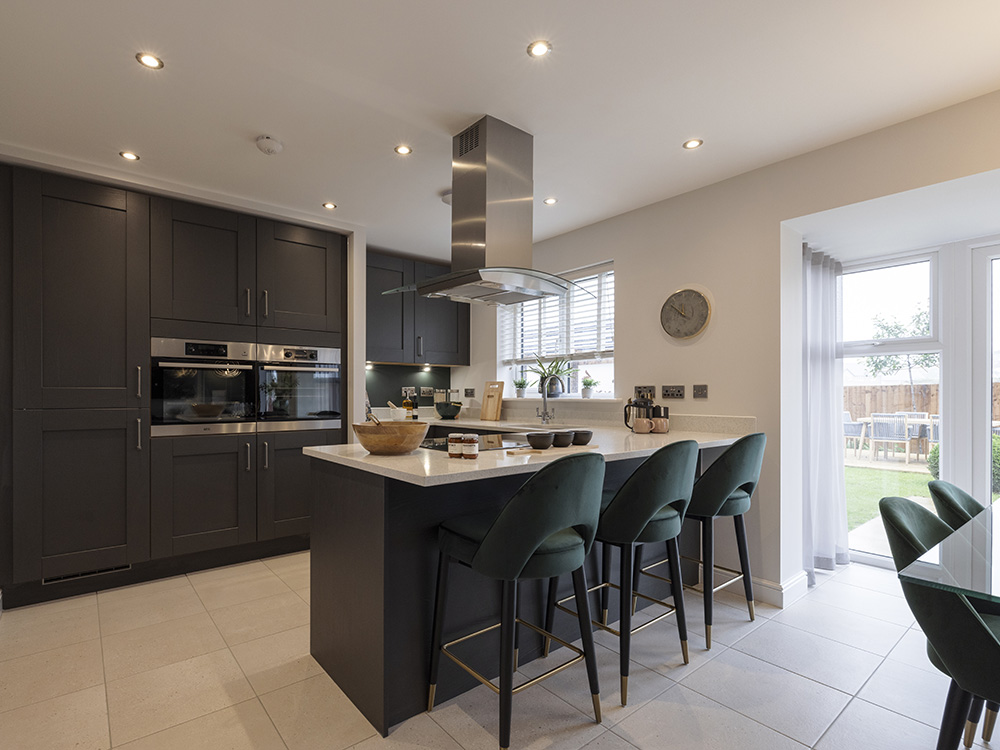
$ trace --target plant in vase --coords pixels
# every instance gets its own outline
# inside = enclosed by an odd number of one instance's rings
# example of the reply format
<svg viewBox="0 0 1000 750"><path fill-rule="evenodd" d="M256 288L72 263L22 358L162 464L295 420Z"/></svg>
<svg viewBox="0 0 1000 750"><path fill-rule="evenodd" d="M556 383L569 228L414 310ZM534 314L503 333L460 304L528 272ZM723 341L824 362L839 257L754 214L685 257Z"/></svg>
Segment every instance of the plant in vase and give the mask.
<svg viewBox="0 0 1000 750"><path fill-rule="evenodd" d="M523 398L525 395L525 390L528 385L528 380L522 377L520 378L514 378L513 383L517 398Z"/></svg>
<svg viewBox="0 0 1000 750"><path fill-rule="evenodd" d="M582 387L581 394L583 398L588 399L592 397L592 389L598 385L599 385L599 381L590 376L588 372L585 371L585 376L582 378L581 383Z"/></svg>
<svg viewBox="0 0 1000 750"><path fill-rule="evenodd" d="M562 378L576 372L577 368L570 367L570 361L558 359L545 364L536 354L535 359L536 364L527 368L527 371L538 376L539 392L541 393L543 383L546 387L546 394L548 398L558 397L565 389L565 384Z"/></svg>

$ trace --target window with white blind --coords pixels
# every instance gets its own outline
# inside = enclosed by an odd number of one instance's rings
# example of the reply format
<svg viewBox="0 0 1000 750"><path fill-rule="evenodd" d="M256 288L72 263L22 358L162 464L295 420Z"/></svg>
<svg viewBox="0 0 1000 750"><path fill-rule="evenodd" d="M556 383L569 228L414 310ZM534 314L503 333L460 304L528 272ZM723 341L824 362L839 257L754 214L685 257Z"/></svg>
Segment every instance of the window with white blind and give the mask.
<svg viewBox="0 0 1000 750"><path fill-rule="evenodd" d="M567 378L566 389L567 393L579 393L583 378L588 375L600 383L592 389L595 395L610 397L614 392L614 272L611 263L563 275L577 284L563 297L549 297L500 308L499 320L500 330L499 342L501 363L508 367L507 380L511 385L516 378L524 377L530 381L537 378L524 370L534 364L536 355L545 363L557 360L568 360L577 371Z"/></svg>

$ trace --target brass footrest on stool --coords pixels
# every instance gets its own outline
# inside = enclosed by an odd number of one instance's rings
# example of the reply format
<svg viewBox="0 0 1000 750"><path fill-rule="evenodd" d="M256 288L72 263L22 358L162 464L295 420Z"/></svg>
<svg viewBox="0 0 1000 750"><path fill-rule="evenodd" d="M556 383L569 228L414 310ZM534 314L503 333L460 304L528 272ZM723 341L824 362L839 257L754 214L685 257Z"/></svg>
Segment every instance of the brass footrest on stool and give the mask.
<svg viewBox="0 0 1000 750"><path fill-rule="evenodd" d="M717 592L738 581L743 580L744 576L742 572L717 565L713 565L713 570L729 574L734 577L713 588L712 593ZM755 621L754 600L747 600L748 608L751 621ZM698 563L700 567L704 565L701 560L687 556L682 556L682 559ZM645 574L657 579L666 581L667 579L651 574L647 573ZM685 588L695 589L695 587L690 585L685 584ZM657 563L647 567L652 567L662 563ZM646 567L641 571L645 573Z"/></svg>

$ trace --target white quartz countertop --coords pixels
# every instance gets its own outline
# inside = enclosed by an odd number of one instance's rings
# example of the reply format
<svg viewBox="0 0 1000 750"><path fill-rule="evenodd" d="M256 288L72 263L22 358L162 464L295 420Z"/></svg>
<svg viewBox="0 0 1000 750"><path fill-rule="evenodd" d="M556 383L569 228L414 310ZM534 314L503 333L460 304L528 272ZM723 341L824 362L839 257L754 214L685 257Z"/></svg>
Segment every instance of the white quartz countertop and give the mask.
<svg viewBox="0 0 1000 750"><path fill-rule="evenodd" d="M370 454L359 444L307 447L302 450L307 456L421 486L432 486L535 471L538 467L559 457L590 450L603 454L608 461L645 457L664 445L683 440L695 440L701 448L725 447L746 433L726 433L688 430L673 430L665 434L635 434L623 426L570 424L546 427L532 426L529 431L570 429L574 427L592 429L594 434L589 446L572 446L568 448L550 448L538 454L509 455L506 450L481 451L476 460L449 458L447 452L419 448L411 453L400 456L378 456ZM426 420L432 424L459 428L490 429L498 431L524 433L527 424L460 419L456 420Z"/></svg>

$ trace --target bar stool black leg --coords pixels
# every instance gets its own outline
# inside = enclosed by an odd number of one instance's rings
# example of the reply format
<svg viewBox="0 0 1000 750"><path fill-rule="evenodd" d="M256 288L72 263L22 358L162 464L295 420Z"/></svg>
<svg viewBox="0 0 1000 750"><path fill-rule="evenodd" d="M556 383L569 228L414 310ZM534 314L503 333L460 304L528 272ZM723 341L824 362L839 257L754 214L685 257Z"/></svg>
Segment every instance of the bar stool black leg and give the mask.
<svg viewBox="0 0 1000 750"><path fill-rule="evenodd" d="M500 691L499 695L500 707L499 745L502 750L508 750L510 746L510 738L512 711L512 699L514 664L514 647L516 623L517 580L509 581L504 580L502 584L500 675Z"/></svg>
<svg viewBox="0 0 1000 750"><path fill-rule="evenodd" d="M558 576L554 576L549 579L544 629L548 632L553 632L554 622L555 607L557 599L558 585ZM547 657L550 651L551 639L545 636L543 648L543 657Z"/></svg>
<svg viewBox="0 0 1000 750"><path fill-rule="evenodd" d="M713 525L714 519L711 517L701 518L702 526L702 570L705 626L706 648L710 650L711 646L712 611L714 582L714 552Z"/></svg>
<svg viewBox="0 0 1000 750"><path fill-rule="evenodd" d="M966 748L971 748L974 742L976 730L981 717L984 704L984 699L978 696L974 696L971 703L965 726L965 730L963 740Z"/></svg>
<svg viewBox="0 0 1000 750"><path fill-rule="evenodd" d="M518 671L519 657L519 632L521 630L517 627L516 622L520 617L520 596L518 592L515 598L515 616L514 639L514 671Z"/></svg>
<svg viewBox="0 0 1000 750"><path fill-rule="evenodd" d="M983 725L982 739L990 742L996 721L997 715L1000 711L1000 704L988 701L986 703L986 714Z"/></svg>
<svg viewBox="0 0 1000 750"><path fill-rule="evenodd" d="M633 573L632 569L634 549L634 544L624 544L619 546L620 551L620 617L619 621L620 641L620 658L621 702L623 706L627 705L627 693L629 670L629 664L631 629L631 593L633 585Z"/></svg>
<svg viewBox="0 0 1000 750"><path fill-rule="evenodd" d="M433 709L441 652L443 624L446 600L449 565L450 560L442 551L439 555L435 608L432 629L432 643L429 676L428 711Z"/></svg>
<svg viewBox="0 0 1000 750"><path fill-rule="evenodd" d="M602 543L602 578L601 583L605 584L609 583L611 575L612 558L611 557L612 552L611 545L607 543ZM601 620L602 624L607 625L608 621L609 597L610 589L606 585L601 588L601 605L602 609L601 616Z"/></svg>
<svg viewBox="0 0 1000 750"><path fill-rule="evenodd" d="M633 589L631 605L631 612L634 617L637 607L638 597L635 592L637 592L641 581L641 576L643 552L643 544L635 544L634 562L632 569L633 585Z"/></svg>
<svg viewBox="0 0 1000 750"><path fill-rule="evenodd" d="M750 567L746 533L745 522L742 514L734 517L736 537L743 577L743 582L751 622L755 619L754 600L751 571Z"/></svg>
<svg viewBox="0 0 1000 750"><path fill-rule="evenodd" d="M973 696L960 688L956 682L952 680L949 689L940 728L937 746L937 750L955 750L961 741L964 725L968 715Z"/></svg>
<svg viewBox="0 0 1000 750"><path fill-rule="evenodd" d="M595 713L596 723L602 723L599 682L588 598L586 575L585 568L581 567L572 573L576 606L579 614L578 618L589 681Z"/></svg>
<svg viewBox="0 0 1000 750"><path fill-rule="evenodd" d="M666 541L673 599L675 608L676 622L679 634L684 664L689 664L688 643L683 593L683 584L681 574L679 548L677 537Z"/></svg>

